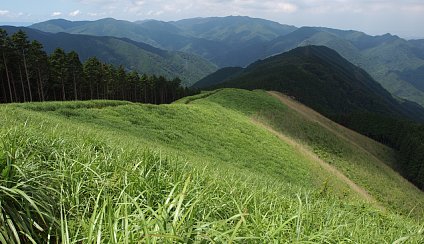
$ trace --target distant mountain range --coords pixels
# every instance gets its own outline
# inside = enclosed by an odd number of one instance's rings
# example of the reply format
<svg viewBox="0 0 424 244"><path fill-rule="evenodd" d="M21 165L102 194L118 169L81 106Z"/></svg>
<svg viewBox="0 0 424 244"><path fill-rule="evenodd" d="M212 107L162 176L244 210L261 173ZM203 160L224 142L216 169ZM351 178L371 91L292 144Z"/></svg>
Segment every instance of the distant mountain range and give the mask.
<svg viewBox="0 0 424 244"><path fill-rule="evenodd" d="M184 85L189 85L217 69L216 65L196 55L177 51L169 51L160 49L144 43L134 41L127 38L123 38L62 33L49 33L29 28L21 27L1 26L0 28L5 29L10 35L21 29L27 33L29 39L41 41L47 53L51 53L57 48L62 48L66 51L74 50L78 53L82 61L94 56L106 63L110 63L116 65L123 65L126 69L135 70L141 73L161 75L171 79L177 77L179 77Z"/></svg>
<svg viewBox="0 0 424 244"><path fill-rule="evenodd" d="M345 58L351 62L367 71L386 89L390 92L395 95L418 103L424 106L424 88L422 90L424 65L424 48L420 45L421 41L407 41L398 37L388 34L381 36L370 36L361 32L353 31L343 31L325 28L303 27L285 36L279 37L265 45L258 45L249 47L248 50L256 50L257 53L262 53L264 58L265 57L300 46L311 45L323 45L335 50Z"/></svg>
<svg viewBox="0 0 424 244"><path fill-rule="evenodd" d="M370 113L399 118L407 118L424 122L424 109L416 104L407 101L397 100L378 83L365 71L349 62L332 49L324 46L306 46L296 48L288 52L255 62L246 68L225 68L212 74L195 84L194 87L211 89L226 87L250 89L259 89L279 91L294 97L303 103L334 119L348 115Z"/></svg>
<svg viewBox="0 0 424 244"><path fill-rule="evenodd" d="M112 19L111 18L94 21L78 21L74 22L61 19L52 20L32 25L31 28L53 33L64 32L76 34L103 36L113 36L147 43L158 48L174 51L179 51L199 55L220 67L237 66L243 67L255 61L290 50L299 46L312 45L323 45L334 49L349 61L370 73L383 87L396 96L408 99L424 106L424 40L414 40L408 41L393 35L372 36L356 31L347 31L317 27L305 27L299 28L261 19L238 16L199 18L168 22L152 20L132 22Z"/></svg>
<svg viewBox="0 0 424 244"><path fill-rule="evenodd" d="M166 22L154 20L132 22L112 19L110 18L93 21L79 21L73 22L61 19L52 20L32 25L31 28L53 33L64 32L75 34L84 34L89 35L122 37L149 44L164 49L178 51L182 51L199 55L211 61L221 67L229 66L237 57L231 57L227 54L229 51L241 49L255 44L267 42L296 30L296 27L284 25L274 22L266 20L246 17L239 17L232 16L221 18L216 17L210 18L199 18L189 19L172 22ZM237 66L241 62L236 62Z"/></svg>

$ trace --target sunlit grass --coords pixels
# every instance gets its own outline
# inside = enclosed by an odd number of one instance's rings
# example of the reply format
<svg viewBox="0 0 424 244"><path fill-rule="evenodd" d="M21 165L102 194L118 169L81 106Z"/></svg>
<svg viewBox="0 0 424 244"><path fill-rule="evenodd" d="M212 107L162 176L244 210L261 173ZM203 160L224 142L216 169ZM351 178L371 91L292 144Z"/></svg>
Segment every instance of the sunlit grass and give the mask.
<svg viewBox="0 0 424 244"><path fill-rule="evenodd" d="M300 143L308 147L321 158L330 164L335 166L356 183L364 188L385 207L400 214L411 216L421 221L424 219L424 193L403 178L391 168L396 166L396 152L390 148L325 119L320 118L311 112L306 110L307 116L303 115L286 106L263 91L249 91L226 89L203 100L195 101L200 104L216 103L222 106L245 114L270 125L277 130L289 136Z"/></svg>
<svg viewBox="0 0 424 244"><path fill-rule="evenodd" d="M277 243L310 242L384 243L404 240L411 243L423 242L423 225L412 219L385 212L347 196L337 187L323 184L326 178L319 173L302 173L314 168L310 162L264 130L256 128L243 113L226 110L215 104L151 106L98 101L85 104L75 102L50 104L10 105L0 107L0 161L3 174L0 183L0 211L0 243L48 242L73 243L239 243ZM293 171L281 161L294 164ZM10 164L14 170L5 170ZM272 157L265 156L272 152Z"/></svg>

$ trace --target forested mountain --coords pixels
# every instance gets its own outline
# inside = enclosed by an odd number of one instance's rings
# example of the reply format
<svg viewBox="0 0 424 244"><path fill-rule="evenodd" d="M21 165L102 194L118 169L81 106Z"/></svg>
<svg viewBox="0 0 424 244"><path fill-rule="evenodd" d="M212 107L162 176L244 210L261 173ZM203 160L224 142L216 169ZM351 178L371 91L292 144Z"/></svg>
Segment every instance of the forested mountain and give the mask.
<svg viewBox="0 0 424 244"><path fill-rule="evenodd" d="M187 95L196 93L188 88L181 87L181 80L177 78L169 80L162 76L149 76L145 74L140 74L135 71L127 72L122 65L118 67L100 62L96 57L90 57L83 64L75 50L67 53L61 48L56 48L50 56L43 49L43 45L36 40L30 42L25 32L20 30L10 36L5 30L0 29L0 52L1 57L0 70L0 103L8 103L42 101L90 100L95 99L124 100L156 104L169 103Z"/></svg>
<svg viewBox="0 0 424 244"><path fill-rule="evenodd" d="M226 45L247 45L252 44L258 41L268 41L293 31L297 28L293 26L283 25L275 22L262 19L239 16L229 16L227 17L216 17L187 19L176 21L168 22L153 20L131 22L109 18L92 21L76 21L74 22L62 19L57 19L39 23L32 25L31 28L53 33L64 32L78 34L85 34L101 36L107 36L124 37L162 47L172 49L180 49L192 42L201 41L211 41ZM172 37L174 41L165 40Z"/></svg>
<svg viewBox="0 0 424 244"><path fill-rule="evenodd" d="M290 32L296 29L292 26L282 25L278 23L266 20L254 18L238 16L230 16L221 18L199 18L189 19L172 22L167 22L152 20L133 22L117 20L109 18L95 21L81 21L73 22L60 19L43 22L32 25L31 28L53 33L62 32L102 36L110 36L123 37L138 41L144 42L163 49L178 51L182 51L199 55L211 61L221 67L229 66L233 59L241 60L226 54L230 51L251 45L263 43Z"/></svg>
<svg viewBox="0 0 424 244"><path fill-rule="evenodd" d="M228 70L220 70L209 76L208 84L197 84L193 85L200 88L211 87L233 87L251 89L277 90L295 97L303 103L308 105L327 115L349 114L355 112L375 112L381 114L420 120L424 120L424 109L404 101L398 101L369 75L365 71L349 62L333 50L323 46L307 46L294 49L288 52L255 62L241 71L236 69L236 74L229 72L229 76L223 80L219 74ZM213 85L214 81L218 85Z"/></svg>
<svg viewBox="0 0 424 244"><path fill-rule="evenodd" d="M125 37L138 41L142 41L158 47L170 50L178 50L199 55L221 67L234 66L245 66L255 61L304 45L324 45L335 50L348 60L364 69L388 91L395 95L424 105L424 50L422 40L408 41L393 35L372 36L356 31L346 31L334 29L317 27L306 27L298 28L260 19L236 16L219 18L198 18L169 22L163 22L154 20L135 22L120 21L112 19L106 19L95 21L71 22L63 20L53 20L33 25L32 28L53 32L83 33L93 35L103 35Z"/></svg>
<svg viewBox="0 0 424 244"><path fill-rule="evenodd" d="M424 144L423 126L411 121L424 122L424 110L421 106L407 101L397 100L370 76L365 71L349 62L333 50L323 46L304 46L254 63L223 80L219 75L210 75L207 84L211 89L227 87L250 89L259 89L279 91L290 96L338 122L348 127L358 131L398 150L403 157L399 165L403 174L420 188L424 190L424 156L422 152ZM193 86L202 88L201 84ZM212 78L216 78L213 83ZM217 71L216 74L223 72Z"/></svg>
<svg viewBox="0 0 424 244"><path fill-rule="evenodd" d="M266 20L257 18L253 18L242 16L230 16L226 17L219 17L199 18L179 20L171 23L192 36L214 41L221 41L235 48L241 45L248 46L246 45L257 43L261 41L268 41L280 36L287 34L297 29L297 28L293 26L283 25L276 22Z"/></svg>
<svg viewBox="0 0 424 244"><path fill-rule="evenodd" d="M370 36L358 31L345 31L327 28L311 27L303 27L286 35L277 38L264 44L258 45L252 45L241 50L237 50L229 54L233 56L243 57L243 62L239 65L244 66L255 61L259 58L265 58L300 46L311 45L323 45L335 50L349 61L357 65L365 70L386 89L394 95L416 102L424 106L424 93L422 87L424 83L423 75L424 65L424 60L423 49L419 41L408 41L393 35L388 34L380 36Z"/></svg>
<svg viewBox="0 0 424 244"><path fill-rule="evenodd" d="M238 75L239 74L244 71L244 69L240 67L228 67L217 70L216 72L215 72L207 76L195 83L192 87L201 89L216 85Z"/></svg>
<svg viewBox="0 0 424 244"><path fill-rule="evenodd" d="M48 33L28 28L21 28L6 26L8 27L1 27L11 34L16 32L20 29L24 30L27 34L30 40L37 40L42 43L47 53L51 53L57 48L61 48L68 52L72 51L76 51L79 55L82 61L84 61L91 57L96 57L103 62L116 65L123 65L126 70L133 70L138 72L152 75L163 76L169 79L173 79L179 77L184 85L190 85L195 81L216 70L216 66L204 59L198 56L181 52L168 51L159 49L144 43L134 41L129 39L112 37L102 37L62 33Z"/></svg>

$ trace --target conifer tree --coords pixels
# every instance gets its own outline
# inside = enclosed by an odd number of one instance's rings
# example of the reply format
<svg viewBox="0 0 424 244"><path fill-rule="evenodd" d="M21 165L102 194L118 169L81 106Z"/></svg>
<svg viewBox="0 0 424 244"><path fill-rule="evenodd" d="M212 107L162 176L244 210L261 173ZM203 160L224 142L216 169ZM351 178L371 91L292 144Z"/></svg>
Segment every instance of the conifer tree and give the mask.
<svg viewBox="0 0 424 244"><path fill-rule="evenodd" d="M8 62L9 60L6 58L8 57L10 52L11 52L11 46L10 39L8 36L6 31L2 29L0 29L0 46L2 62L0 68L1 66L1 69L5 74L7 85L7 86L3 84L4 90L5 90L4 95L8 94L9 98L9 99L4 98L5 103L6 102L14 102L13 96L12 93L12 86L10 77L9 73Z"/></svg>
<svg viewBox="0 0 424 244"><path fill-rule="evenodd" d="M25 73L27 84L27 88L29 96L29 101L32 101L32 91L28 69L27 60L27 55L30 45L30 41L29 43L28 38L25 32L21 30L20 30L12 35L12 40L18 56L22 62ZM20 70L21 82L23 82L22 77L21 68L19 68ZM25 88L23 84L22 83L22 88L25 93Z"/></svg>

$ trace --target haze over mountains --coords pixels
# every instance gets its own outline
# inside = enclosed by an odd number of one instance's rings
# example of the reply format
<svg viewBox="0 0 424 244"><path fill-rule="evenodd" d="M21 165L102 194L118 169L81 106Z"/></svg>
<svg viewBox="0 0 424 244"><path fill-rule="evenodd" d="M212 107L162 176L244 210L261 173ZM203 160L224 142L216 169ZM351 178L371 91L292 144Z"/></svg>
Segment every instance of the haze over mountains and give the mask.
<svg viewBox="0 0 424 244"><path fill-rule="evenodd" d="M124 37L137 41L144 42L159 48L175 51L181 51L201 56L220 67L235 66L245 66L257 60L289 50L299 46L310 45L323 45L334 49L349 61L367 71L392 94L424 105L424 78L424 45L422 40L407 40L388 34L380 36L371 36L358 31L347 31L317 27L303 27L299 28L261 19L237 16L228 17L198 18L167 22L152 20L133 22L117 20L111 18L94 21L68 21L61 19L48 21L32 25L33 28L47 32L62 32L91 35Z"/></svg>

